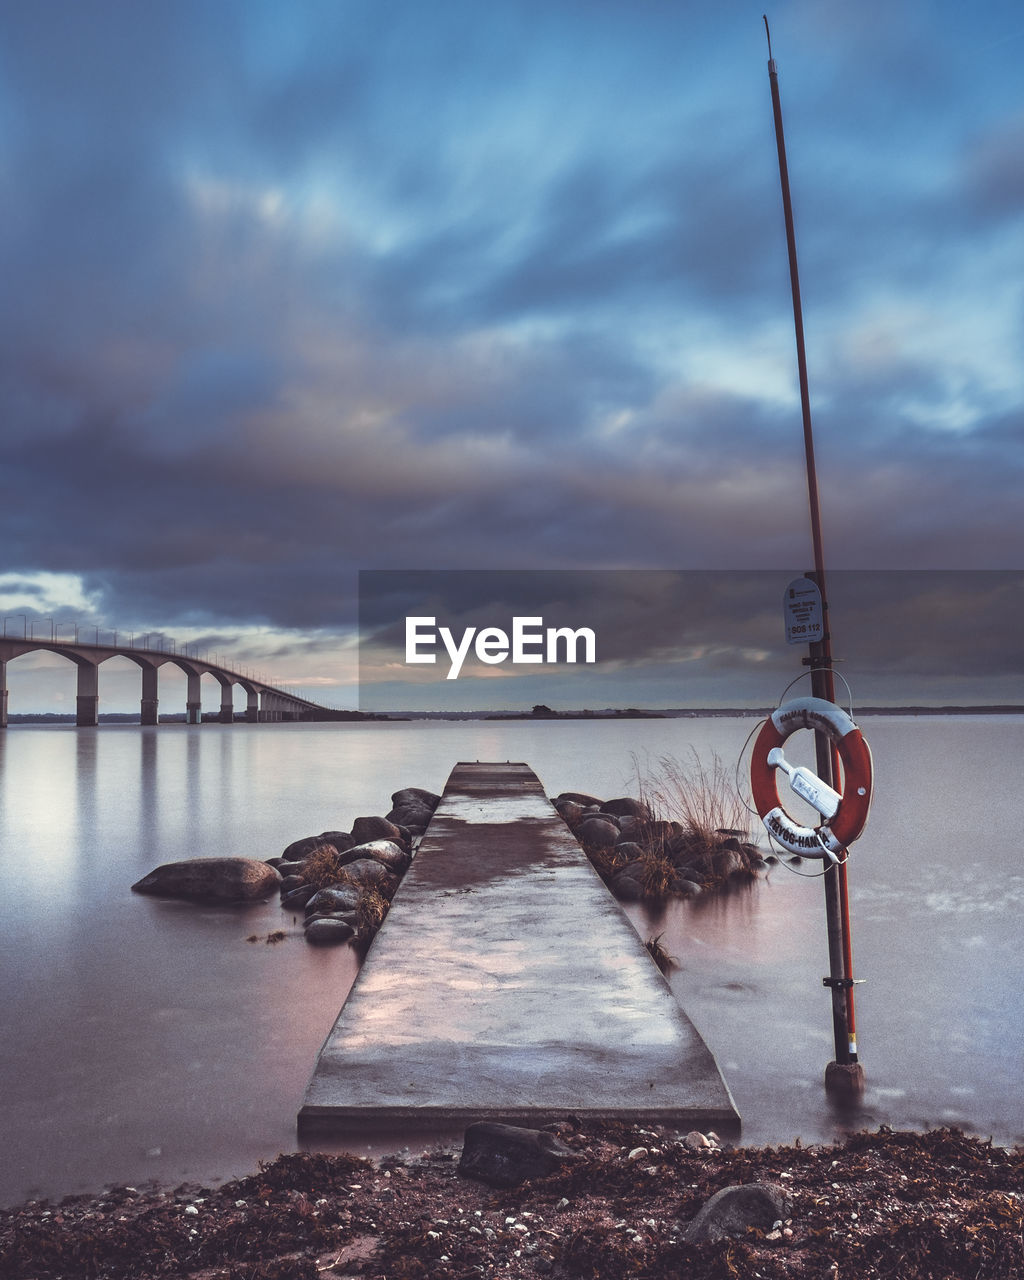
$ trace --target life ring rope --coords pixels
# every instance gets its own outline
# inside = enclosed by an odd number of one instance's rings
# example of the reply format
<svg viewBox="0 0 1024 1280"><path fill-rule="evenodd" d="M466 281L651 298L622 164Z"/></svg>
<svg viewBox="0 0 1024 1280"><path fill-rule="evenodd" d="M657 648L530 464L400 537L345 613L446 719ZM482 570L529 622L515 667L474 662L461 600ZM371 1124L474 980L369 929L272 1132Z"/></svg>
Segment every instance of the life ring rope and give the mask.
<svg viewBox="0 0 1024 1280"><path fill-rule="evenodd" d="M751 785L753 804L770 837L790 852L833 862L863 831L870 807L873 773L870 749L850 715L835 703L815 697L803 697L781 704L764 723L754 745L751 762ZM836 746L842 767L842 793L836 791L808 769L790 765L782 750L783 744L795 732L803 728L825 732ZM791 788L821 814L822 822L814 828L797 823L784 809L778 793L778 772L788 774Z"/></svg>

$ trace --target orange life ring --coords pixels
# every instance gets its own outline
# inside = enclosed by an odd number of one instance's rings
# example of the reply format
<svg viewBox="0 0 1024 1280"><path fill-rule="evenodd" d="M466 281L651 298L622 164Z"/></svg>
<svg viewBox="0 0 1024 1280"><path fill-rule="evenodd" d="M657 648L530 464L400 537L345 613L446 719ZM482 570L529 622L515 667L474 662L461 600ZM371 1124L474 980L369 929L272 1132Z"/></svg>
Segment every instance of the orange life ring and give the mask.
<svg viewBox="0 0 1024 1280"><path fill-rule="evenodd" d="M866 824L871 800L873 773L870 750L860 731L848 714L835 704L816 697L805 697L783 704L765 722L754 745L751 767L752 800L770 836L792 853L832 860L860 836ZM780 749L789 736L801 728L825 731L837 747L843 771L843 791L841 795L827 787L808 770L796 770L787 764ZM778 795L777 770L782 767L790 774L794 790L810 799L814 795L825 820L816 829L799 825L785 812Z"/></svg>

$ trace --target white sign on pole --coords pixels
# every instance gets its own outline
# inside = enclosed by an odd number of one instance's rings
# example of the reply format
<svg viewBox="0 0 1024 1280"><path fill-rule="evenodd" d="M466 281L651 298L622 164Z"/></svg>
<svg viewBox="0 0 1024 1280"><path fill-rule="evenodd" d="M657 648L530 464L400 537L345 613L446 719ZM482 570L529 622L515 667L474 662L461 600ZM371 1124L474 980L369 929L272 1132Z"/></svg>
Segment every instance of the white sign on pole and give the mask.
<svg viewBox="0 0 1024 1280"><path fill-rule="evenodd" d="M786 640L788 644L807 644L821 641L823 634L823 617L821 595L818 586L809 578L801 577L791 582L787 588L784 600L784 612L786 627Z"/></svg>

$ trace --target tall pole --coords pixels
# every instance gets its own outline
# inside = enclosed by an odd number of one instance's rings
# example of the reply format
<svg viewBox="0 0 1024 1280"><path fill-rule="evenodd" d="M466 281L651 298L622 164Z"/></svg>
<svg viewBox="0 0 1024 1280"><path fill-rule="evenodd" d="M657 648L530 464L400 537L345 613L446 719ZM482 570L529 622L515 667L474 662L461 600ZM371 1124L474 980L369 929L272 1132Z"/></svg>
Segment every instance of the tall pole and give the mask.
<svg viewBox="0 0 1024 1280"><path fill-rule="evenodd" d="M795 331L814 566L812 576L821 594L823 627L821 641L809 645L812 695L834 702L835 698L829 612L807 370L797 253L777 69L772 53L767 15L763 16L770 54L768 63L787 242ZM857 1094L864 1088L864 1073L857 1054L846 850L836 865L830 863L823 876L830 969L830 974L824 981L832 996L835 1060L826 1067L825 1088L838 1094ZM837 749L825 732L815 731L816 767L820 777L831 785L838 784L840 769Z"/></svg>

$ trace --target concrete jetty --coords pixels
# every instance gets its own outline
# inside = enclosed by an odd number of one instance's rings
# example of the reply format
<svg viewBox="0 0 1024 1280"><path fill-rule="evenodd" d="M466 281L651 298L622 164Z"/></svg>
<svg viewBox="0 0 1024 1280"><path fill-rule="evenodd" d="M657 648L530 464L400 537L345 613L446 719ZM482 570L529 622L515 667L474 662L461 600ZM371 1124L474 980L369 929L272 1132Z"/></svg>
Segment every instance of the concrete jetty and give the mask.
<svg viewBox="0 0 1024 1280"><path fill-rule="evenodd" d="M624 1119L737 1132L740 1119L712 1054L675 999L626 916L596 874L528 765L521 763L460 763L455 767L410 868L316 1063L298 1119L299 1137L333 1136L396 1128L442 1128L488 1119L537 1127L572 1114L583 1118Z"/></svg>

